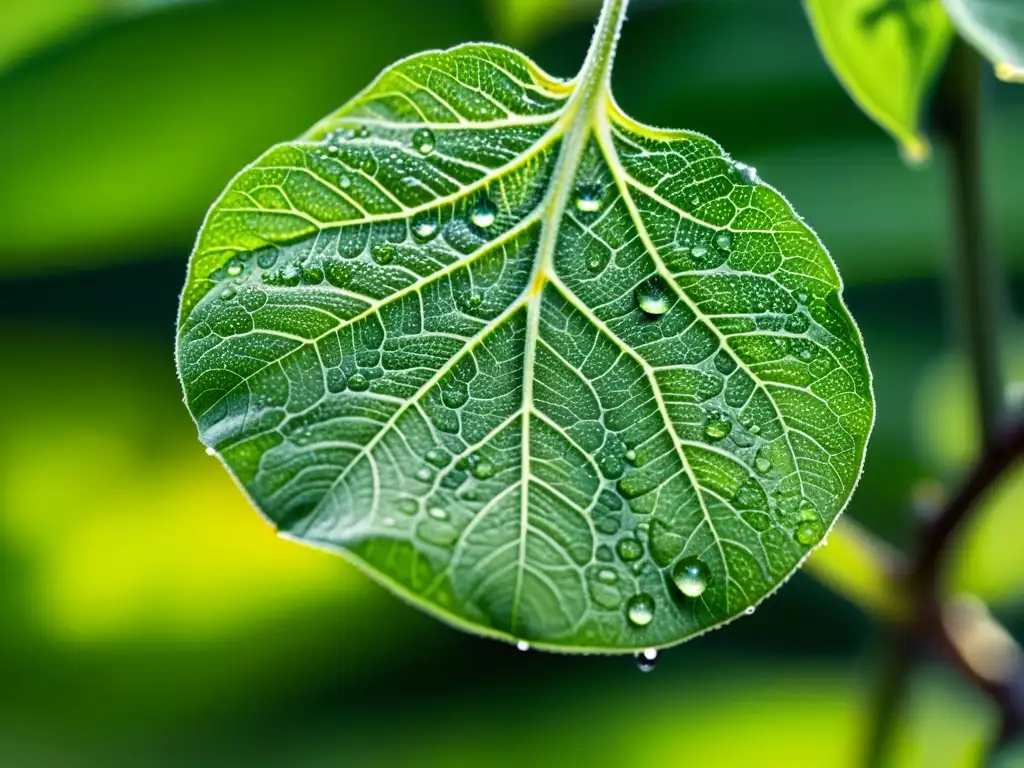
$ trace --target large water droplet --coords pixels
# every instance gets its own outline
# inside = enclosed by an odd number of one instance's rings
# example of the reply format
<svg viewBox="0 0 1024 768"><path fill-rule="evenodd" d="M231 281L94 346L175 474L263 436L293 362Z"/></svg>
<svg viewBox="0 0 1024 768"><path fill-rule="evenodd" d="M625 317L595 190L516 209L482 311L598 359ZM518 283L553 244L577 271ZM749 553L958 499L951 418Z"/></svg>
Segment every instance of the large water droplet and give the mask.
<svg viewBox="0 0 1024 768"><path fill-rule="evenodd" d="M696 259L700 259L705 257L708 253L707 248L701 246L693 247L691 253Z"/></svg>
<svg viewBox="0 0 1024 768"><path fill-rule="evenodd" d="M350 188L352 183L352 179L347 175L344 174L339 177L339 184L342 189L346 189Z"/></svg>
<svg viewBox="0 0 1024 768"><path fill-rule="evenodd" d="M528 642L521 640L516 643L516 648L521 652L526 652L530 650L530 645Z"/></svg>
<svg viewBox="0 0 1024 768"><path fill-rule="evenodd" d="M474 455L470 457L469 465L471 474L478 479L486 479L492 477L496 470L495 466L490 460L485 457Z"/></svg>
<svg viewBox="0 0 1024 768"><path fill-rule="evenodd" d="M415 238L421 242L426 242L433 239L437 235L439 227L437 218L433 214L428 212L417 216L412 225L412 231Z"/></svg>
<svg viewBox="0 0 1024 768"><path fill-rule="evenodd" d="M730 249L732 244L732 239L730 234L726 232L722 232L717 235L716 240L718 247L724 250Z"/></svg>
<svg viewBox="0 0 1024 768"><path fill-rule="evenodd" d="M578 211L589 214L598 212L601 208L603 203L601 192L598 188L592 187L585 187L577 191L575 204Z"/></svg>
<svg viewBox="0 0 1024 768"><path fill-rule="evenodd" d="M636 465L637 457L635 449L627 449L624 455L624 459L631 464Z"/></svg>
<svg viewBox="0 0 1024 768"><path fill-rule="evenodd" d="M447 520L448 515L447 511L439 507L434 507L428 510L428 515L433 518L437 520Z"/></svg>
<svg viewBox="0 0 1024 768"><path fill-rule="evenodd" d="M734 168L737 173L744 182L752 185L758 183L757 169L742 162L734 162Z"/></svg>
<svg viewBox="0 0 1024 768"><path fill-rule="evenodd" d="M419 504L415 499L409 498L402 498L396 505L396 509L402 514L408 516L413 516L419 513Z"/></svg>
<svg viewBox="0 0 1024 768"><path fill-rule="evenodd" d="M232 286L228 286L220 295L220 300L225 301L229 301L234 298L237 294L237 290Z"/></svg>
<svg viewBox="0 0 1024 768"><path fill-rule="evenodd" d="M617 582L619 577L617 572L615 570L608 568L604 568L599 571L597 575L598 580L609 584L613 584Z"/></svg>
<svg viewBox="0 0 1024 768"><path fill-rule="evenodd" d="M655 276L642 283L636 290L636 299L641 310L647 315L658 316L665 314L671 306L674 298L669 287L661 277Z"/></svg>
<svg viewBox="0 0 1024 768"><path fill-rule="evenodd" d="M430 482L433 478L433 472L429 469L424 467L419 469L416 474L417 479L423 482Z"/></svg>
<svg viewBox="0 0 1024 768"><path fill-rule="evenodd" d="M757 455L754 463L755 469L759 474L764 475L771 471L773 465L766 449L762 448Z"/></svg>
<svg viewBox="0 0 1024 768"><path fill-rule="evenodd" d="M621 539L617 544L616 549L620 558L626 562L631 562L640 559L643 555L643 546L638 539L631 536Z"/></svg>
<svg viewBox="0 0 1024 768"><path fill-rule="evenodd" d="M367 390L369 387L369 381L362 373L354 373L349 378L347 383L349 389L359 392Z"/></svg>
<svg viewBox="0 0 1024 768"><path fill-rule="evenodd" d="M806 520L798 525L794 533L794 537L797 542L804 546L811 546L817 543L821 538L824 532L822 524L816 520Z"/></svg>
<svg viewBox="0 0 1024 768"><path fill-rule="evenodd" d="M448 465L449 459L449 454L443 449L435 447L427 451L425 458L427 462L438 468L442 468Z"/></svg>
<svg viewBox="0 0 1024 768"><path fill-rule="evenodd" d="M627 603L626 609L627 617L634 626L641 627L645 627L653 621L655 610L655 603L653 598L648 594L642 592L631 597Z"/></svg>
<svg viewBox="0 0 1024 768"><path fill-rule="evenodd" d="M640 653L635 655L636 664L638 669L644 673L650 673L657 667L658 661L658 651L653 648L649 648Z"/></svg>
<svg viewBox="0 0 1024 768"><path fill-rule="evenodd" d="M493 202L487 197L483 197L474 205L470 213L470 221L478 228L485 229L491 226L495 223L497 215L497 208Z"/></svg>
<svg viewBox="0 0 1024 768"><path fill-rule="evenodd" d="M705 425L705 435L713 441L724 439L731 432L732 424L728 419L721 414L716 413L710 415Z"/></svg>
<svg viewBox="0 0 1024 768"><path fill-rule="evenodd" d="M414 133L412 141L414 147L418 153L424 156L431 154L434 150L436 146L436 139L434 133L429 129L424 128L419 130Z"/></svg>
<svg viewBox="0 0 1024 768"><path fill-rule="evenodd" d="M243 270L243 266L239 263L232 263L227 266L226 271L227 275L232 277L236 277L242 274Z"/></svg>
<svg viewBox="0 0 1024 768"><path fill-rule="evenodd" d="M678 589L686 596L692 598L697 598L701 596L710 582L711 574L707 565L695 557L688 557L677 563L672 572L672 578Z"/></svg>

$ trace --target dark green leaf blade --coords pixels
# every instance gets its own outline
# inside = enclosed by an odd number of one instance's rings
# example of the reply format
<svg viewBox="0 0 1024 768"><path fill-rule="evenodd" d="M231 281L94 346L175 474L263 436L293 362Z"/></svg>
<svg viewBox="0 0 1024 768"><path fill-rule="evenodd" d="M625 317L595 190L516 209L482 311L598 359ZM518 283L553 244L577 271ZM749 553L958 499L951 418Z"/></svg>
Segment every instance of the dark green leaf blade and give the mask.
<svg viewBox="0 0 1024 768"><path fill-rule="evenodd" d="M351 103L296 142L275 147L239 175L210 212L193 256L180 317L178 359L187 401L206 444L215 448L262 512L287 536L349 556L392 589L437 615L472 631L562 650L622 652L679 642L744 613L780 585L824 536L848 500L859 475L873 415L870 379L859 335L841 301L839 279L822 245L782 198L705 136L649 130L623 116L605 92L554 80L514 50L479 45L423 54L396 64Z"/></svg>

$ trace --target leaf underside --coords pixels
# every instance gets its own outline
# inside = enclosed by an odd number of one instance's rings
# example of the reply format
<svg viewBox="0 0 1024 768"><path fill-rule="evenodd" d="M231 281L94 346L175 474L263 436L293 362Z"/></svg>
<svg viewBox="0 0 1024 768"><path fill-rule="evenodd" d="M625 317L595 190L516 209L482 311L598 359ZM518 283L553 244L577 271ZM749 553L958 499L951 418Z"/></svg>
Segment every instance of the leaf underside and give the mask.
<svg viewBox="0 0 1024 768"><path fill-rule="evenodd" d="M1007 81L1024 83L1024 4L1018 0L942 0L943 4L959 30L969 40L995 65L997 76Z"/></svg>
<svg viewBox="0 0 1024 768"><path fill-rule="evenodd" d="M778 587L825 534L847 502L860 472L874 413L870 379L859 334L840 299L841 283L823 246L782 197L703 135L649 129L627 119L609 99L582 128L570 119L574 83L554 80L517 52L497 46L473 45L415 56L388 69L363 93L297 141L274 147L236 177L208 215L192 257L179 320L178 363L187 401L205 443L215 449L262 513L288 537L344 554L403 597L470 631L560 650L618 652L674 644L740 615ZM571 126L582 145L570 179L561 161Z"/></svg>

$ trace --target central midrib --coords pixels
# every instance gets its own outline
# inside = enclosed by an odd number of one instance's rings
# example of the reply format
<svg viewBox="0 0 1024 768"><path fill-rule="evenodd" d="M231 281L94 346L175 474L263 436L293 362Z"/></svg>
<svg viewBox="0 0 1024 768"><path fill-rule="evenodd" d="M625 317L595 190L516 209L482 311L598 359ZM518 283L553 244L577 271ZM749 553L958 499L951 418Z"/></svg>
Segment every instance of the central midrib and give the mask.
<svg viewBox="0 0 1024 768"><path fill-rule="evenodd" d="M523 379L520 496L520 534L517 573L510 618L510 630L515 633L526 564L526 547L529 525L529 483L531 470L530 423L533 401L534 364L539 330L542 292L550 274L561 223L567 204L575 186L577 174L587 141L595 123L594 117L598 110L604 108L604 98L609 88L611 71L617 42L629 0L605 0L594 37L583 67L576 79L577 84L562 120L568 124L553 172L554 181L541 205L544 212L543 232L528 290L528 296Z"/></svg>

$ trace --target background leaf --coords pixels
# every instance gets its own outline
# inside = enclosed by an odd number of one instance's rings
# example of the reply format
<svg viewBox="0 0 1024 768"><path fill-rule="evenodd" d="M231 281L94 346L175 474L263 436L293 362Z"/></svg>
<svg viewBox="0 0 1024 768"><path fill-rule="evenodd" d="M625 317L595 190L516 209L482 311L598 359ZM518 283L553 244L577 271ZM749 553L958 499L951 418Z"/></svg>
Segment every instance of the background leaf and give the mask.
<svg viewBox="0 0 1024 768"><path fill-rule="evenodd" d="M839 277L821 244L776 192L704 136L650 130L605 107L602 95L554 81L517 53L493 46L468 46L411 58L386 71L368 90L297 142L275 147L241 173L211 210L192 258L179 327L179 363L188 403L206 443L217 450L260 508L289 537L350 555L388 586L446 619L487 634L568 650L620 651L671 644L732 619L773 591L822 538L844 506L860 473L874 406L860 338L841 302Z"/></svg>
<svg viewBox="0 0 1024 768"><path fill-rule="evenodd" d="M933 80L948 51L952 30L938 0L805 0L805 5L822 52L838 78L861 108L899 141L904 155L911 160L920 160L928 153L928 144L920 128L921 112Z"/></svg>
<svg viewBox="0 0 1024 768"><path fill-rule="evenodd" d="M962 35L980 50L994 65L997 76L1006 81L1024 82L1024 5L1016 0L941 0Z"/></svg>

